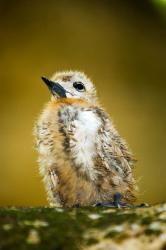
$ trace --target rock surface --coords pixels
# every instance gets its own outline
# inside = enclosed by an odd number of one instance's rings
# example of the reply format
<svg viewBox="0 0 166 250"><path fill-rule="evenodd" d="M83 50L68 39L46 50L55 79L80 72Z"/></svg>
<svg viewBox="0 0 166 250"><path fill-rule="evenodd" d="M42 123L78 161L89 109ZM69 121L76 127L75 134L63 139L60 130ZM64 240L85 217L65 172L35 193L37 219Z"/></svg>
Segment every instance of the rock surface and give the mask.
<svg viewBox="0 0 166 250"><path fill-rule="evenodd" d="M166 203L144 208L128 209L92 208L76 208L72 209L52 208L18 208L14 207L8 208L0 208L0 249L5 250L25 250L29 249L66 250L75 250L79 249L86 250L120 250L124 249L129 250L166 250Z"/></svg>

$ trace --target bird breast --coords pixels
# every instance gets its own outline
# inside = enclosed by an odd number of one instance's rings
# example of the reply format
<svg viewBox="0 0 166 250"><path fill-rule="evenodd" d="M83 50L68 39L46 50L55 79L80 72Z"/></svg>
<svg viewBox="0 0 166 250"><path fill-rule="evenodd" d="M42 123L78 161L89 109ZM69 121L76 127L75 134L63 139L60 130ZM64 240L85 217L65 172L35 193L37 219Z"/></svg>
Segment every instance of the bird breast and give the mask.
<svg viewBox="0 0 166 250"><path fill-rule="evenodd" d="M101 125L101 121L92 109L75 107L70 106L65 108L59 112L59 118L60 123L63 128L63 132L66 137L68 137L70 157L73 164L79 171L88 173L88 174L91 179L95 179L96 175L94 169L94 159L97 154L96 144L98 137L98 131Z"/></svg>

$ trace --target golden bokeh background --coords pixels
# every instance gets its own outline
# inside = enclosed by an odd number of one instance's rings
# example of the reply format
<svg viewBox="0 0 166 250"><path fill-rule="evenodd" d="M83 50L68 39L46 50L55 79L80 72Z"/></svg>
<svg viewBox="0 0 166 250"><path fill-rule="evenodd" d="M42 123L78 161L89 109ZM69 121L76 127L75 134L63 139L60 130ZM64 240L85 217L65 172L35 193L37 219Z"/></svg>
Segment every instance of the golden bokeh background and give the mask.
<svg viewBox="0 0 166 250"><path fill-rule="evenodd" d="M32 132L35 119L49 98L48 91L40 79L42 75L50 76L55 71L71 69L84 71L95 82L102 103L113 119L120 133L128 142L138 161L135 172L140 188L139 201L153 203L159 202L166 199L166 78L166 6L163 1L149 1L145 0L135 1L88 1L24 0L15 0L11 1L1 0L0 5L0 88L1 116L0 129L1 133L0 148L0 205L46 205L46 195L38 172L37 159L37 154L34 149L34 141Z"/></svg>

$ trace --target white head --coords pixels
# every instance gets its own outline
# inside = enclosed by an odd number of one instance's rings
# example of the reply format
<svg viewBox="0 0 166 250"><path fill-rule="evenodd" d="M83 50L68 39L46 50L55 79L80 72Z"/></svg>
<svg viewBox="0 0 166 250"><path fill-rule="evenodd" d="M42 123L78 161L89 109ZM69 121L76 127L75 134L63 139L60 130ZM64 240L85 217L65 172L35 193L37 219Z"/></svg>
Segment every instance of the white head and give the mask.
<svg viewBox="0 0 166 250"><path fill-rule="evenodd" d="M68 71L66 72L59 72L54 74L50 80L44 77L42 77L43 81L46 83L50 90L52 95L52 98L73 98L82 99L94 104L97 100L95 87L94 86L92 82L87 77L84 73L75 71Z"/></svg>

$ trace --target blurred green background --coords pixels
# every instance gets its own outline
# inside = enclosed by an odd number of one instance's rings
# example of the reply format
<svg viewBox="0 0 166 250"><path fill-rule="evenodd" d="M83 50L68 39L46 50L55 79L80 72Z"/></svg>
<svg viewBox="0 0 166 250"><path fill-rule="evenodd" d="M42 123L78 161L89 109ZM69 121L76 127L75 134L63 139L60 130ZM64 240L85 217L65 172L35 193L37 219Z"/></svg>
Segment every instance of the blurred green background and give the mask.
<svg viewBox="0 0 166 250"><path fill-rule="evenodd" d="M48 91L40 79L42 75L50 76L55 71L71 69L84 71L96 83L101 102L113 119L120 133L128 142L138 161L135 171L140 186L139 201L154 203L166 200L166 137L165 133L166 127L166 7L165 1L87 1L23 0L15 0L11 1L0 0L0 86L1 118L0 125L1 129L0 150L0 205L47 205L44 188L38 173L37 154L34 149L34 139L32 133L34 122L44 105L49 99Z"/></svg>

